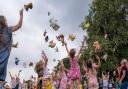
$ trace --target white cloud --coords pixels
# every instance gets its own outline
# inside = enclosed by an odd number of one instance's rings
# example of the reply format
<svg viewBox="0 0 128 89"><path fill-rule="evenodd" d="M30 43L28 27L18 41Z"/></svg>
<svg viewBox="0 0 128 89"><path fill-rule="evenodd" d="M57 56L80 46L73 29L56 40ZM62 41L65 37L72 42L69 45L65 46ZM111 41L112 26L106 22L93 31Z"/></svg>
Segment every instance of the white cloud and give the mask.
<svg viewBox="0 0 128 89"><path fill-rule="evenodd" d="M19 48L17 49L12 49L8 65L8 71L10 71L14 74L16 74L21 67L22 69L22 63L25 62L29 62L31 61L38 62L36 61L40 59L40 54L42 49L46 51L47 57L48 55L49 61L48 65L52 70L53 64L53 60L54 58L59 59L61 59L67 56L67 54L64 47L61 46L61 43L57 42L56 38L57 37L55 36L63 32L66 37L67 38L69 34L73 33L77 35L77 38L75 42L72 42L68 41L69 47L70 48L78 48L82 39L82 38L85 33L77 26L84 20L84 16L88 14L89 5L88 7L88 5L90 1L88 0L0 0L0 14L4 15L7 18L9 25L15 25L17 22L19 18L19 13L18 11L22 8L25 3L31 2L34 4L34 8L33 9L29 11L24 13L24 21L23 26L19 31L14 34L17 34L13 36L14 40L14 43L19 42ZM42 34L45 29L47 30L51 40L53 40L52 39L56 41L60 51L59 53L55 53L53 49L48 48L48 44L42 39L44 39L42 35ZM48 22L50 18L47 16L47 12L50 11L54 17L58 19L61 27L58 32L53 31L52 28L49 27L49 22ZM25 79L27 78L27 79L34 73L33 69L27 68L28 69L23 69L23 71L21 77ZM14 60L15 57L19 57L21 59L21 63L19 66L15 67ZM9 76L7 76L7 80L10 81Z"/></svg>

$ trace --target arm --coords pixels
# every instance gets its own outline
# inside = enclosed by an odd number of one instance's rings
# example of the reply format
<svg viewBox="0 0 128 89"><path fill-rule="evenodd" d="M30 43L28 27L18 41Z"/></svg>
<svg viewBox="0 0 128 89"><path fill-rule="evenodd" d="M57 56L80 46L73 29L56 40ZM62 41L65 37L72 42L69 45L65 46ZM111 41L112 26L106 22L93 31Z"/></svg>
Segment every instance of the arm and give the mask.
<svg viewBox="0 0 128 89"><path fill-rule="evenodd" d="M46 67L48 60L47 56L44 51L43 53L45 65Z"/></svg>
<svg viewBox="0 0 128 89"><path fill-rule="evenodd" d="M109 80L109 71L108 73L108 77L107 77Z"/></svg>
<svg viewBox="0 0 128 89"><path fill-rule="evenodd" d="M103 71L102 70L102 80L104 77Z"/></svg>
<svg viewBox="0 0 128 89"><path fill-rule="evenodd" d="M20 72L19 72L17 77L19 78L20 74Z"/></svg>
<svg viewBox="0 0 128 89"><path fill-rule="evenodd" d="M12 76L10 72L9 73L9 74L12 80Z"/></svg>
<svg viewBox="0 0 128 89"><path fill-rule="evenodd" d="M84 46L85 41L84 40L81 42L82 44L79 50L77 56L79 60L79 57Z"/></svg>
<svg viewBox="0 0 128 89"><path fill-rule="evenodd" d="M100 59L99 56L96 55L96 59L98 60L98 64L97 66L95 63L94 68L98 69L101 65Z"/></svg>
<svg viewBox="0 0 128 89"><path fill-rule="evenodd" d="M65 43L65 47L68 54L69 57L70 55L70 53L67 46L67 43Z"/></svg>
<svg viewBox="0 0 128 89"><path fill-rule="evenodd" d="M123 70L123 73L120 79L120 82L121 84L126 74L126 70Z"/></svg>
<svg viewBox="0 0 128 89"><path fill-rule="evenodd" d="M86 63L84 62L83 61L82 67L85 72L87 72L87 70L84 64Z"/></svg>
<svg viewBox="0 0 128 89"><path fill-rule="evenodd" d="M18 29L22 27L23 17L23 10L24 9L20 10L20 18L18 24L12 27L13 32L17 31Z"/></svg>

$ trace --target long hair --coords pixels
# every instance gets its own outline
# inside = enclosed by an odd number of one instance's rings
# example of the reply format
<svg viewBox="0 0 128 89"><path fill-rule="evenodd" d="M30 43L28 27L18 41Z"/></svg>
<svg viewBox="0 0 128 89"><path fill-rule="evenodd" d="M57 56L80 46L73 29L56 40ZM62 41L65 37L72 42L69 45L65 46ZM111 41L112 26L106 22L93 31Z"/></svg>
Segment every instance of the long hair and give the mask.
<svg viewBox="0 0 128 89"><path fill-rule="evenodd" d="M89 59L86 64L87 68L88 69L89 69L93 70L93 66L92 61L93 60Z"/></svg>
<svg viewBox="0 0 128 89"><path fill-rule="evenodd" d="M3 29L7 27L6 21L4 16L0 16L0 29Z"/></svg>
<svg viewBox="0 0 128 89"><path fill-rule="evenodd" d="M75 49L71 49L70 52L70 57L73 58L74 58L76 53Z"/></svg>

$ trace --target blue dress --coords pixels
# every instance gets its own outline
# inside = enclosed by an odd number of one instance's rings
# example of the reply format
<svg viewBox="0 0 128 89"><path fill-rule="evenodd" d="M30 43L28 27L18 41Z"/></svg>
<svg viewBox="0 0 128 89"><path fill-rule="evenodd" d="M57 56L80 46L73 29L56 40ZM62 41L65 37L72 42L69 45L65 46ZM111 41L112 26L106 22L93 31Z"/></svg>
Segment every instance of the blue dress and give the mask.
<svg viewBox="0 0 128 89"><path fill-rule="evenodd" d="M1 81L5 81L6 77L7 69L8 60L9 58L12 45L12 27L7 27L3 29L0 29L0 31L3 35L3 39L4 39L2 43L2 45L0 45L0 79Z"/></svg>

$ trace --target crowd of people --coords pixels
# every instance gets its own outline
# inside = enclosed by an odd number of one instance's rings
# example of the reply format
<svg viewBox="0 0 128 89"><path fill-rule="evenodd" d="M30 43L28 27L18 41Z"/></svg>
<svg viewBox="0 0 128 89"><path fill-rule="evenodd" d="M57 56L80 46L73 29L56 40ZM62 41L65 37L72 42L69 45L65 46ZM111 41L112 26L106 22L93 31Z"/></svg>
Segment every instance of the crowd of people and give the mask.
<svg viewBox="0 0 128 89"><path fill-rule="evenodd" d="M128 60L123 58L118 69L118 77L116 80L116 81L110 78L110 74L108 71L104 71L102 72L102 76L100 79L97 75L97 68L98 70L101 66L101 61L99 56L97 55L95 55L96 59L97 59L98 63L94 63L92 59L88 59L85 64L84 62L83 65L84 75L81 75L80 67L78 63L81 52L84 47L85 40L83 41L79 51L78 50L78 54L74 49L69 50L67 46L66 42L64 42L65 47L68 54L71 66L70 69L66 69L64 64L63 61L60 61L59 69L56 73L56 71L54 71L50 74L47 66L48 62L48 58L44 51L42 53L41 60L36 64L35 68L36 74L37 72L38 78L34 77L29 81L25 81L21 82L19 76L20 76L20 72L18 75L14 76L11 75L11 73L10 73L11 81L10 85L4 85L6 84L5 79L6 79L7 67L8 60L10 53L12 45L12 33L16 31L20 28L21 28L23 19L23 10L21 10L20 13L20 19L17 25L12 27L8 27L6 19L4 16L0 16L0 89L128 89ZM116 71L114 71L113 72L116 76ZM4 41L3 39L4 37Z"/></svg>
<svg viewBox="0 0 128 89"><path fill-rule="evenodd" d="M83 68L84 72L83 76L80 72L80 68L77 61L78 61L79 53L79 51L77 56L75 56L75 50L73 49L72 48L69 52L67 46L66 44L67 53L68 52L70 57L71 67L69 70L65 68L65 66L63 62L63 60L59 61L59 70L57 71L52 71L52 73L49 73L48 66L47 68L48 59L45 53L43 51L41 58L41 60L36 64L35 69L36 72L38 76L37 78L35 77L30 77L32 78L28 81L23 80L22 83L19 77L20 76L20 72L19 71L18 75L12 76L10 72L10 74L11 80L10 85L6 85L5 88L6 89L127 89L128 87L128 60L126 59L122 59L121 64L117 70L118 72L118 76L116 80L116 82L114 79L110 78L110 74L108 71L104 71L102 72L102 76L100 79L97 75L97 70L100 66L100 60L98 56L96 57L98 61L98 63L94 63L93 60L89 59L86 63L83 63ZM116 74L115 72L112 73Z"/></svg>

